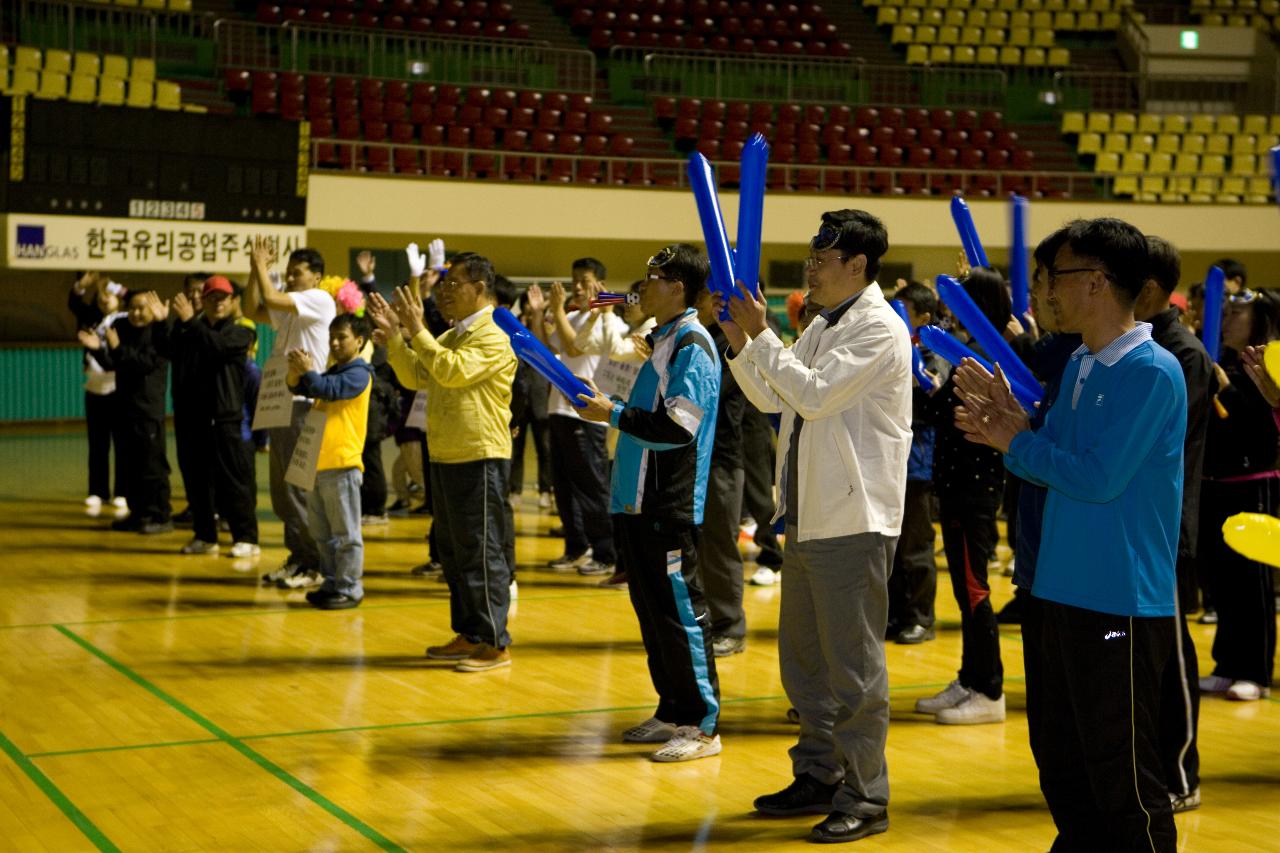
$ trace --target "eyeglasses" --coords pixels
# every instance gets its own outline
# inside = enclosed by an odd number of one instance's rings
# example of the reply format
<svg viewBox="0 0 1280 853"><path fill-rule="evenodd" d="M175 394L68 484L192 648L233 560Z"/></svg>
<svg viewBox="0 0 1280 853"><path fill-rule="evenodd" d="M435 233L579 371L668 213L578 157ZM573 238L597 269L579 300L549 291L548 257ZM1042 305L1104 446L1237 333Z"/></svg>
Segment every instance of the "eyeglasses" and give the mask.
<svg viewBox="0 0 1280 853"><path fill-rule="evenodd" d="M674 283L681 283L681 280L669 277L656 273L649 273L642 283L664 281Z"/></svg>
<svg viewBox="0 0 1280 853"><path fill-rule="evenodd" d="M843 263L848 260L850 256L846 255L839 255L826 258L819 258L812 256L806 257L803 263L805 269L810 271L815 270L823 264L832 260L838 260Z"/></svg>
<svg viewBox="0 0 1280 853"><path fill-rule="evenodd" d="M446 278L445 280L441 281L437 288L443 291L447 291L451 292L466 284L472 284L479 283L471 280L455 280Z"/></svg>
<svg viewBox="0 0 1280 853"><path fill-rule="evenodd" d="M1112 274L1101 268L1084 268L1052 269L1046 271L1045 278L1050 287L1055 286L1061 277L1071 274L1083 272L1098 272L1110 279L1115 278Z"/></svg>
<svg viewBox="0 0 1280 853"><path fill-rule="evenodd" d="M647 266L661 268L672 262L675 259L677 251L675 246L667 246L648 259Z"/></svg>
<svg viewBox="0 0 1280 853"><path fill-rule="evenodd" d="M814 251L822 251L833 248L839 240L842 234L841 229L837 226L827 224L823 224L816 235L811 240L810 245L810 249Z"/></svg>

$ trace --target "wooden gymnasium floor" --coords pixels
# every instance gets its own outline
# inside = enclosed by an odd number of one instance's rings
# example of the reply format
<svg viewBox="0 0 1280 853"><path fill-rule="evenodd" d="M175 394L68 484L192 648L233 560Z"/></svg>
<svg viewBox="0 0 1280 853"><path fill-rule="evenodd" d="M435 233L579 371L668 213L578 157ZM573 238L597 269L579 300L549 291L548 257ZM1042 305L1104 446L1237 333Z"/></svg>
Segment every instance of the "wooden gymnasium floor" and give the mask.
<svg viewBox="0 0 1280 853"><path fill-rule="evenodd" d="M0 848L8 850L432 850L795 850L815 818L763 819L750 814L751 798L788 782L787 749L794 737L776 667L777 588L748 588L749 646L745 654L721 661L723 755L678 766L651 764L645 747L620 744L618 732L649 715L654 701L627 595L595 588L594 581L539 568L559 550L546 533L551 520L526 499L518 507L519 600L512 622L514 666L494 673L463 675L423 659L423 646L449 639L445 586L405 572L424 557L425 519L401 520L366 534L366 604L349 612L315 613L294 593L259 587L258 573L282 560L280 525L268 516L263 459L259 460L264 553L257 565L176 554L187 532L149 538L109 532L82 514L84 443L79 432L0 435L0 577ZM856 847L884 851L1044 851L1054 836L1027 748L1018 630L1002 632L1010 717L1004 725L948 729L912 712L913 701L946 685L959 661L958 615L944 583L938 597L940 639L917 647L887 646L894 713L888 748L892 790L890 832ZM1204 806L1178 819L1180 850L1276 850L1280 805L1280 709L1275 699L1244 705L1208 698L1203 705ZM1204 662L1212 629L1193 626ZM996 606L1010 598L1009 581L995 580Z"/></svg>

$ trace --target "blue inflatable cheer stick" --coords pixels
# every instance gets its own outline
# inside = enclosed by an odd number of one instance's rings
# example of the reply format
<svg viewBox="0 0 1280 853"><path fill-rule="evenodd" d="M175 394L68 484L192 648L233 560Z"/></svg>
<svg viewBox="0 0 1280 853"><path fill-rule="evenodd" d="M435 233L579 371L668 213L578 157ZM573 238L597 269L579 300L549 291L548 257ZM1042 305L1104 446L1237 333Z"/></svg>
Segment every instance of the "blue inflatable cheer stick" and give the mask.
<svg viewBox="0 0 1280 853"><path fill-rule="evenodd" d="M1020 385L1025 392L1033 394L1037 402L1041 399L1042 393L1039 383L1008 345L1000 331L996 329L968 295L961 284L950 276L940 275L936 279L937 290L943 301L983 349L1000 365L1015 389Z"/></svg>
<svg viewBox="0 0 1280 853"><path fill-rule="evenodd" d="M912 372L920 386L926 393L934 389L933 381L924 368L923 358L918 348L913 341L912 348ZM910 319L904 304L901 300L893 299L890 304L906 325L910 336L914 334Z"/></svg>
<svg viewBox="0 0 1280 853"><path fill-rule="evenodd" d="M971 267L989 267L989 262L979 238L975 227L970 209L964 199L955 195L950 201L950 212L960 237L967 260Z"/></svg>
<svg viewBox="0 0 1280 853"><path fill-rule="evenodd" d="M578 398L579 394L593 396L591 389L568 369L544 344L531 334L509 310L500 307L494 310L494 322L510 337L513 350L519 358L529 364L540 374L565 395L575 407L582 408L586 404Z"/></svg>
<svg viewBox="0 0 1280 853"><path fill-rule="evenodd" d="M919 328L919 337L922 344L954 366L959 366L965 358L971 358L980 364L989 372L994 374L994 368L991 362L977 354L971 349L954 337L936 326L929 325ZM1023 387L1006 374L1006 378L1009 379L1011 391L1025 410L1029 413L1034 413L1036 404L1042 398L1037 384L1035 394Z"/></svg>
<svg viewBox="0 0 1280 853"><path fill-rule="evenodd" d="M702 154L696 152L689 157L688 174L695 199L711 268L710 286L713 291L721 294L726 304L736 292L734 260L729 245L710 164Z"/></svg>
<svg viewBox="0 0 1280 853"><path fill-rule="evenodd" d="M753 135L744 147L741 157L741 169L735 267L736 276L754 293L759 294L759 277L763 208L769 147L763 135L758 133Z"/></svg>
<svg viewBox="0 0 1280 853"><path fill-rule="evenodd" d="M1272 173L1271 180L1273 191L1277 193L1277 198L1280 199L1280 146L1274 146L1269 151L1269 155Z"/></svg>
<svg viewBox="0 0 1280 853"><path fill-rule="evenodd" d="M1220 356L1222 316L1225 293L1225 275L1223 269L1213 265L1209 270L1204 284L1203 329L1202 340L1211 360L1217 364Z"/></svg>
<svg viewBox="0 0 1280 853"><path fill-rule="evenodd" d="M1014 194L1011 198L1010 211L1011 235L1009 268L1012 287L1013 312L1020 322L1025 322L1025 317L1029 310L1028 249L1027 240L1029 205L1027 198Z"/></svg>

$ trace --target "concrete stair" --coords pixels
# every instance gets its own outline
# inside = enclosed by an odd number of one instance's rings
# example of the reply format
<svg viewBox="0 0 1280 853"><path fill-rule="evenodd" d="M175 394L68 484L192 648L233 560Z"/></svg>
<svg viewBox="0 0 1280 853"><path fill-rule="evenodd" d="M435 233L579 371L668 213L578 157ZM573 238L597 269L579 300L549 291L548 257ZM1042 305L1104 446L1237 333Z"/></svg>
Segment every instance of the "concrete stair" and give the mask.
<svg viewBox="0 0 1280 853"><path fill-rule="evenodd" d="M840 39L849 43L854 57L860 57L870 64L886 64L899 65L903 63L903 57L896 52L889 43L887 33L880 32L875 25L874 9L864 8L861 4L845 0L823 4L823 10L828 19L838 27Z"/></svg>
<svg viewBox="0 0 1280 853"><path fill-rule="evenodd" d="M531 39L548 42L555 47L585 49L586 45L572 32L566 20L556 13L551 3L546 0L511 0L514 19L529 26Z"/></svg>

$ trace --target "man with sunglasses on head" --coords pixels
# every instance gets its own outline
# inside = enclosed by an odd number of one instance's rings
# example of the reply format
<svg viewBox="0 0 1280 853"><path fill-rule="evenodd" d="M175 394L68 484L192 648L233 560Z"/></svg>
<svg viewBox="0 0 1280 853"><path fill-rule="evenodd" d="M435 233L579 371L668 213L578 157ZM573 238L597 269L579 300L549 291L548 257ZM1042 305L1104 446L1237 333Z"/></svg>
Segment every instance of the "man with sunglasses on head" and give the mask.
<svg viewBox="0 0 1280 853"><path fill-rule="evenodd" d="M888 579L903 517L912 416L910 339L906 327L883 297L875 279L888 246L886 229L876 217L858 209L825 213L805 264L810 299L822 311L790 349L765 324L765 300L741 287L728 306L733 321L721 324L735 354L730 369L749 400L762 411L781 412L778 473L786 531L779 631L779 660L784 690L800 716L801 736L790 752L794 781L784 789L755 799L756 810L767 815L828 814L811 832L810 840L827 843L852 841L887 830L888 777L884 753L889 721L888 682L883 644L888 612Z"/></svg>
<svg viewBox="0 0 1280 853"><path fill-rule="evenodd" d="M647 339L653 351L639 373L626 404L616 403L593 387L594 396L583 395L582 419L609 424L620 431L612 475L610 510L613 515L620 570L625 571L659 704L652 718L623 732L624 742L665 744L651 756L657 762L679 762L717 755L722 750L717 730L720 701L709 614L700 582L698 546L716 425L721 374L714 341L698 320L695 305L709 275L709 261L692 245L675 243L649 259L647 275L640 288L641 308L658 323Z"/></svg>

